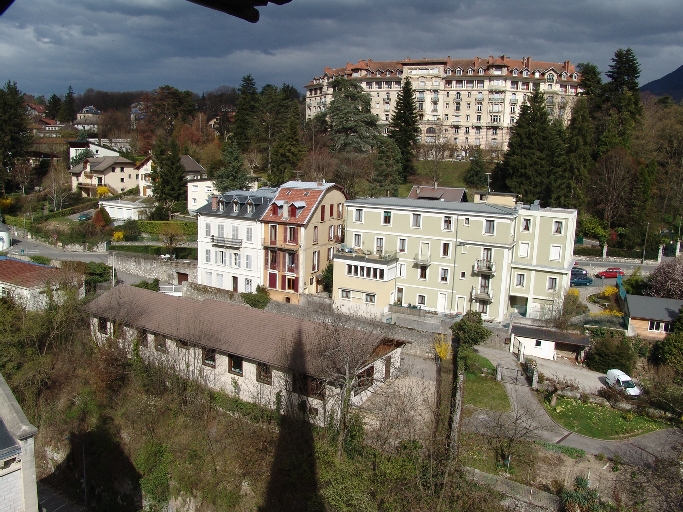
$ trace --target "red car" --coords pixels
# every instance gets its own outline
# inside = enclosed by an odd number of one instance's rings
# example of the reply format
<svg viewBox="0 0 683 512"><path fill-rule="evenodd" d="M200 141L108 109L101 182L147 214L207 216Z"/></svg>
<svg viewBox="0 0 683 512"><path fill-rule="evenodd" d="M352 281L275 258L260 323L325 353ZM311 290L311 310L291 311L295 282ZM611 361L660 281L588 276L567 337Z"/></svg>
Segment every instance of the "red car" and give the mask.
<svg viewBox="0 0 683 512"><path fill-rule="evenodd" d="M620 274L621 276L625 275L624 271L617 267L611 267L597 273L596 276L600 278L617 278Z"/></svg>

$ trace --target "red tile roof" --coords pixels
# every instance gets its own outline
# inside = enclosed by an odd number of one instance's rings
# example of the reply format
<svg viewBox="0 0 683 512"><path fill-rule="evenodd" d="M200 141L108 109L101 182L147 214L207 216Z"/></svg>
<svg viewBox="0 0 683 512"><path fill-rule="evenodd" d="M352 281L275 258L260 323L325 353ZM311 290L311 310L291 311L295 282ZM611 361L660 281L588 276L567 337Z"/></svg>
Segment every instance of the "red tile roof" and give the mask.
<svg viewBox="0 0 683 512"><path fill-rule="evenodd" d="M38 288L42 287L48 282L57 283L64 280L68 274L59 269L13 259L9 258L4 258L0 260L0 282L9 284L25 288Z"/></svg>
<svg viewBox="0 0 683 512"><path fill-rule="evenodd" d="M261 222L278 223L285 223L291 225L307 225L312 215L316 210L327 190L334 188L341 190L341 187L332 183L324 183L291 181L282 185L273 201L272 205L267 210L261 218ZM288 219L283 218L283 209L285 205L289 208L294 203L296 207L296 215L290 215ZM279 205L279 211L277 215L273 213L274 205Z"/></svg>
<svg viewBox="0 0 683 512"><path fill-rule="evenodd" d="M404 345L402 341L389 340L380 333L364 332L343 327L329 326L288 315L282 315L232 303L209 300L200 301L182 297L175 297L121 284L92 301L87 308L93 316L106 318L128 326L161 334L169 338L181 340L196 346L208 348L276 366L290 368L317 376L324 376L329 362L321 363L319 340L333 332L344 339L353 340L357 347L361 347L368 362L375 360L387 353L384 344ZM299 357L293 361L289 357L295 344L299 343Z"/></svg>

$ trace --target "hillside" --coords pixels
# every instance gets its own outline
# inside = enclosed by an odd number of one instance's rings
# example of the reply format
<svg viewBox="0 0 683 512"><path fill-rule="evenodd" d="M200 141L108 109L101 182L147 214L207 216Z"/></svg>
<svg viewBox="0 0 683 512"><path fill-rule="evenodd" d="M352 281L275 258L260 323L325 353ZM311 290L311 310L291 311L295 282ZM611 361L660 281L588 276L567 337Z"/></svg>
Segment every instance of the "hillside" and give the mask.
<svg viewBox="0 0 683 512"><path fill-rule="evenodd" d="M657 96L663 96L668 95L672 97L675 102L679 102L683 101L683 65L677 69L661 78L650 82L644 85L640 88L641 92L649 92Z"/></svg>

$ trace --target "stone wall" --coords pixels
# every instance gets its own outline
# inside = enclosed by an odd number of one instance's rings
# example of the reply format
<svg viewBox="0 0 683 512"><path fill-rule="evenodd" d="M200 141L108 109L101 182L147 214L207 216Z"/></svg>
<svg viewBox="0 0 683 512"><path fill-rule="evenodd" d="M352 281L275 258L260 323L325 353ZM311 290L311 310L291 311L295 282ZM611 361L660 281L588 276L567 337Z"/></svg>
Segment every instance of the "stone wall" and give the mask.
<svg viewBox="0 0 683 512"><path fill-rule="evenodd" d="M191 260L171 261L163 261L158 257L149 255L119 252L110 252L108 258L107 264L115 267L117 271L142 277L150 280L156 278L163 282L174 284L178 284L177 273L184 273L188 274L188 282L193 283L197 283L197 263Z"/></svg>
<svg viewBox="0 0 683 512"><path fill-rule="evenodd" d="M80 244L76 243L64 245L58 244L61 249L66 252L84 252L105 253L108 249L107 242L101 242L93 246L91 246L87 243Z"/></svg>

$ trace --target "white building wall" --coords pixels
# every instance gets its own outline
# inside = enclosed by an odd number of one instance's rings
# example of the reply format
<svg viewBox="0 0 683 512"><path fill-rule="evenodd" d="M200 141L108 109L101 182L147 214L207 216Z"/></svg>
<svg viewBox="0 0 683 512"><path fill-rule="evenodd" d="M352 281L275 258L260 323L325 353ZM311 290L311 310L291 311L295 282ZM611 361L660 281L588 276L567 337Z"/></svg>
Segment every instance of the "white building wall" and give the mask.
<svg viewBox="0 0 683 512"><path fill-rule="evenodd" d="M208 179L206 180L193 180L188 182L187 185L188 195L187 193L188 200L187 207L190 214L194 214L196 210L211 201L211 196L213 192L213 181Z"/></svg>
<svg viewBox="0 0 683 512"><path fill-rule="evenodd" d="M513 333L510 348L511 352L515 348L519 354L520 344L524 357L535 358L539 358L551 360L555 360L555 342L546 340L538 340L524 337L516 336ZM536 346L536 342L540 342L540 346Z"/></svg>

